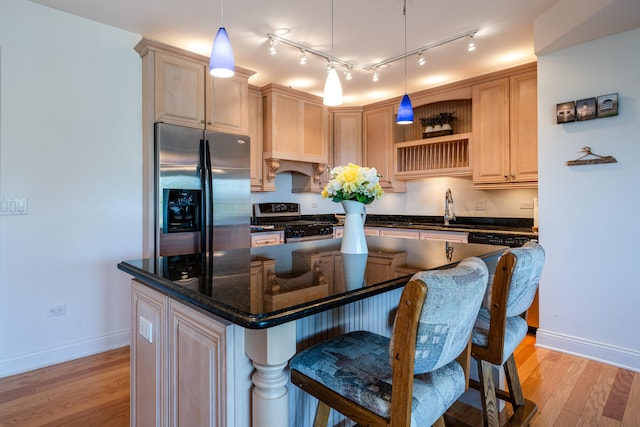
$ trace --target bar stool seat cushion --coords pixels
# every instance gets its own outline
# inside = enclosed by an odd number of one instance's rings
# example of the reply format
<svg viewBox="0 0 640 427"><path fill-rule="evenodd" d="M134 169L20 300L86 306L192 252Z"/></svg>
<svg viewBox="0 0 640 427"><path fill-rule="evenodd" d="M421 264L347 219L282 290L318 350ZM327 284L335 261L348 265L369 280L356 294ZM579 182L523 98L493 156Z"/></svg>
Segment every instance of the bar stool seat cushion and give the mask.
<svg viewBox="0 0 640 427"><path fill-rule="evenodd" d="M391 382L393 374L388 355L389 339L376 334L364 331L358 331L349 333L316 345L296 355L291 362L291 368L296 370L382 417L389 418L391 405ZM415 375L414 379L411 426L430 426L464 393L466 385L463 368L454 360L431 372Z"/></svg>
<svg viewBox="0 0 640 427"><path fill-rule="evenodd" d="M505 318L505 323L504 344L502 356L502 365L525 337L528 331L528 326L526 320L520 316L513 316ZM472 334L472 344L481 347L488 348L489 344L490 312L483 306L479 311Z"/></svg>

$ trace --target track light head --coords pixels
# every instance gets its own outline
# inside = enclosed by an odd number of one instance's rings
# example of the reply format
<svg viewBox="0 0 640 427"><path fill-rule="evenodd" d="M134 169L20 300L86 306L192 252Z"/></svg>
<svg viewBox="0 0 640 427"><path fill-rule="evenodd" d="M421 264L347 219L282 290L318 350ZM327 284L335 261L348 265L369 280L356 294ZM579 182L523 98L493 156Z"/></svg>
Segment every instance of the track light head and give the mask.
<svg viewBox="0 0 640 427"><path fill-rule="evenodd" d="M301 50L300 59L300 65L305 65L307 63L307 59L306 52L305 50Z"/></svg>
<svg viewBox="0 0 640 427"><path fill-rule="evenodd" d="M468 40L467 49L470 53L471 52L475 51L476 47L474 42L474 38L473 35L469 35Z"/></svg>
<svg viewBox="0 0 640 427"><path fill-rule="evenodd" d="M426 64L426 59L423 54L423 52L419 52L417 57L417 61L420 66L421 66Z"/></svg>
<svg viewBox="0 0 640 427"><path fill-rule="evenodd" d="M277 52L276 45L276 41L272 38L270 38L270 46L269 50L271 55L275 55Z"/></svg>
<svg viewBox="0 0 640 427"><path fill-rule="evenodd" d="M379 79L380 75L378 70L376 69L374 69L373 76L372 80L375 82L379 81Z"/></svg>

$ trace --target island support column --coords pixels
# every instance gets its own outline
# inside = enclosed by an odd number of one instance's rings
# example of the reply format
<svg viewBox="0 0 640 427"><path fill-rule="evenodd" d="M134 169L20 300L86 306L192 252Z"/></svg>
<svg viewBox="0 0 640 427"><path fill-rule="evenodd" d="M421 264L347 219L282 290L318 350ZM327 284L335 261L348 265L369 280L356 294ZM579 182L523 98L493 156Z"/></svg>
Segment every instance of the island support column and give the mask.
<svg viewBox="0 0 640 427"><path fill-rule="evenodd" d="M285 371L286 365L296 352L296 327L295 322L291 322L264 329L245 329L245 351L256 369L252 377L253 386L252 395L252 427L288 427L288 393L287 389L288 377Z"/></svg>

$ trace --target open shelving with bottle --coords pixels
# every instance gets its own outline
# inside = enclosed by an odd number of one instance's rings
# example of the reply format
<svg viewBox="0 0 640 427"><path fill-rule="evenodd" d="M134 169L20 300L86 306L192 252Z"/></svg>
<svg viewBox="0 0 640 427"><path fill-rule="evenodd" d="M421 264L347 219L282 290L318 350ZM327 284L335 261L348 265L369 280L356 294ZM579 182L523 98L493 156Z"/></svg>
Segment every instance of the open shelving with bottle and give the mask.
<svg viewBox="0 0 640 427"><path fill-rule="evenodd" d="M410 125L395 125L394 132L394 161L396 178L401 180L416 179L429 176L457 176L472 175L472 170L470 161L471 155L472 124L471 120L472 114L471 99L458 99L428 103L414 108L414 123ZM420 117L427 117L436 116L443 112L454 113L455 120L452 125L453 133L449 135L423 138L424 128L420 121Z"/></svg>

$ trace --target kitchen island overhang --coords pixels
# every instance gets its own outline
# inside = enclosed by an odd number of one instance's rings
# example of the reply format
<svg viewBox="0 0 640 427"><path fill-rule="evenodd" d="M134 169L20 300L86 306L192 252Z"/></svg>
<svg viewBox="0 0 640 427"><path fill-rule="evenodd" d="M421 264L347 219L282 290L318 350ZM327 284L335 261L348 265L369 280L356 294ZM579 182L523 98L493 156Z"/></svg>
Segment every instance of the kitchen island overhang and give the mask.
<svg viewBox="0 0 640 427"><path fill-rule="evenodd" d="M329 286L325 296L297 303L291 306L275 309L251 306L251 297L264 290L250 284L252 264L263 261L273 261L272 278L276 282L281 278L305 274L299 269L305 267L312 268L313 257L332 253L340 256L340 239L302 242L283 245L180 255L127 261L118 264L118 269L129 274L143 283L171 297L248 329L264 329L292 321L382 293L403 287L416 271L453 267L465 257L476 256L486 261L495 260L508 247L502 246L434 241L400 239L391 237L366 236L370 252L366 258L374 259L389 254L407 253L406 265L399 265L393 277L379 277L372 281L363 280L360 287L346 289L338 286ZM338 272L333 275L323 274L327 281L342 273Z"/></svg>

